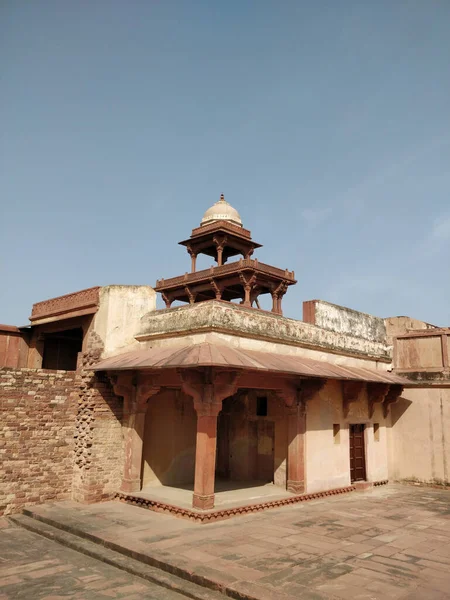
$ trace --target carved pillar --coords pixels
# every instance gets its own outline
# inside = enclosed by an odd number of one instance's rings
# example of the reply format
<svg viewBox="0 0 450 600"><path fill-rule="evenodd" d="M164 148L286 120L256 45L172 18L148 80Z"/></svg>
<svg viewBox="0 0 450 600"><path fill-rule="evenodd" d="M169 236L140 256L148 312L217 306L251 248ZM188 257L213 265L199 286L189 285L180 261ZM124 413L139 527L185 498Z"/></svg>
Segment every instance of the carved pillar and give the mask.
<svg viewBox="0 0 450 600"><path fill-rule="evenodd" d="M254 285L256 281L256 275L252 275L252 276L248 278L241 272L239 276L243 285L244 291L244 297L242 305L246 307L252 307L251 296L251 292Z"/></svg>
<svg viewBox="0 0 450 600"><path fill-rule="evenodd" d="M124 398L123 424L125 454L124 459L124 467L121 491L131 493L140 491L142 487L142 480L141 475L145 419L149 398L159 392L160 388L157 383L157 379L138 385L135 378L124 377L126 378L119 378L118 382L114 383L114 392Z"/></svg>
<svg viewBox="0 0 450 600"><path fill-rule="evenodd" d="M193 507L202 510L214 508L214 491L217 433L217 417L222 407L222 399L234 394L237 388L238 372L218 372L210 368L201 371L195 370L180 370L183 391L193 397L194 407L197 413L197 431Z"/></svg>
<svg viewBox="0 0 450 600"><path fill-rule="evenodd" d="M272 311L273 313L277 313L278 311L278 294L276 293L277 292L271 291L272 301Z"/></svg>
<svg viewBox="0 0 450 600"><path fill-rule="evenodd" d="M215 236L214 235L213 240L216 245L217 253L217 262L218 266L222 266L223 264L223 251L227 241L227 236Z"/></svg>
<svg viewBox="0 0 450 600"><path fill-rule="evenodd" d="M308 402L312 399L314 395L320 391L327 381L323 379L302 380L300 387L288 384L284 389L277 391L278 395L282 397L286 405L288 438L287 483L287 490L292 493L297 494L305 493L305 470L306 456L305 452L306 430L306 411Z"/></svg>
<svg viewBox="0 0 450 600"><path fill-rule="evenodd" d="M196 262L197 254L192 248L189 244L186 248L187 248L187 251L191 257L191 271L193 274L196 270Z"/></svg>

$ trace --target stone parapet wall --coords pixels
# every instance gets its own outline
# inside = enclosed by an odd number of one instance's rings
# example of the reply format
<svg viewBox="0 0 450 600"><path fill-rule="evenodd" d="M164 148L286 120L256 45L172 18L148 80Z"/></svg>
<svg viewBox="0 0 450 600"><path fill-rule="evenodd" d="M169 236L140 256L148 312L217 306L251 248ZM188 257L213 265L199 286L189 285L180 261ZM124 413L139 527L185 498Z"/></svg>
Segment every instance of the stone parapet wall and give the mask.
<svg viewBox="0 0 450 600"><path fill-rule="evenodd" d="M27 505L71 498L73 466L74 430L77 411L75 373L63 371L0 368L0 514L7 514L18 511Z"/></svg>
<svg viewBox="0 0 450 600"><path fill-rule="evenodd" d="M315 349L350 356L355 356L387 362L391 362L391 348L381 341L370 340L360 336L340 333L322 328L312 324L288 318L268 312L246 308L227 302L209 301L188 306L184 306L151 312L141 319L141 331L137 338L141 341L189 334L193 332L198 333L214 331L232 335Z"/></svg>
<svg viewBox="0 0 450 600"><path fill-rule="evenodd" d="M361 338L372 342L386 345L387 341L385 320L372 315L320 300L311 300L303 303L303 320L324 329L344 335Z"/></svg>

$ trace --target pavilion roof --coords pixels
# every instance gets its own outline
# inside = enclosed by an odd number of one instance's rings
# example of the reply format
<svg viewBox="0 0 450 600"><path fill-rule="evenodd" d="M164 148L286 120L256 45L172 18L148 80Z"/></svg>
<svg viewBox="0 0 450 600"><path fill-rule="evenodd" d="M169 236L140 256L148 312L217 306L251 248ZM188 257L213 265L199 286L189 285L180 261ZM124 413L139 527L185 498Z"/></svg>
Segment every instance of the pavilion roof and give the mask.
<svg viewBox="0 0 450 600"><path fill-rule="evenodd" d="M383 371L343 366L324 361L295 356L284 355L273 352L264 352L244 349L216 343L205 342L197 344L180 343L173 345L132 351L102 360L92 367L94 371L137 370L154 370L179 368L218 367L250 371L260 371L305 377L315 377L331 379L373 382L401 385L411 387L416 385L408 379Z"/></svg>

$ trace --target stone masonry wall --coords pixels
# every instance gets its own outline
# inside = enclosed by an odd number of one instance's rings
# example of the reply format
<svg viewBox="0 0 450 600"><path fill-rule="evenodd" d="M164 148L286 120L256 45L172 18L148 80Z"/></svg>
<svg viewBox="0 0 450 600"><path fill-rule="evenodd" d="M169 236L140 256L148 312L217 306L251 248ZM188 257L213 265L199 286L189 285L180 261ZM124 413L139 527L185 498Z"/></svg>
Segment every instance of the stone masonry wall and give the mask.
<svg viewBox="0 0 450 600"><path fill-rule="evenodd" d="M19 511L27 505L71 498L73 466L74 431L77 405L76 399L75 373L63 371L0 368L0 515Z"/></svg>
<svg viewBox="0 0 450 600"><path fill-rule="evenodd" d="M88 351L80 356L77 375L78 391L78 401L76 422L73 491L73 499L80 502L96 502L111 498L120 487L123 469L123 445L122 424L123 400L114 394L111 384L106 376L92 372L89 367L100 358L103 348L102 341L95 333L91 333L88 340Z"/></svg>

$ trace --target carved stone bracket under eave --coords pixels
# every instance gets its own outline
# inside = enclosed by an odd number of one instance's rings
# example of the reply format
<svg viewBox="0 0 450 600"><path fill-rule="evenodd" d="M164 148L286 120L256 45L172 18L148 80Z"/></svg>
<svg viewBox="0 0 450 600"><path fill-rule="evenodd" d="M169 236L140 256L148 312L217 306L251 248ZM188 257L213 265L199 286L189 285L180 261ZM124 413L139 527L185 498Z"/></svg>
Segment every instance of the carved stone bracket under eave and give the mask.
<svg viewBox="0 0 450 600"><path fill-rule="evenodd" d="M194 406L198 416L217 416L222 407L222 401L226 398L235 394L237 390L240 372L236 371L223 371L212 368L206 368L204 369L179 369L178 372L180 376L182 384L182 391L193 398Z"/></svg>
<svg viewBox="0 0 450 600"><path fill-rule="evenodd" d="M130 373L123 373L118 376L114 375L110 376L110 381L112 385L114 393L118 396L124 397L124 417L137 412L145 412L147 408L148 399L160 391L161 387L159 383L159 377L156 375L148 376L141 380L134 374Z"/></svg>
<svg viewBox="0 0 450 600"><path fill-rule="evenodd" d="M390 388L383 402L383 414L386 419L388 417L390 405L398 401L401 396L403 392L403 386L398 384L390 385Z"/></svg>
<svg viewBox="0 0 450 600"><path fill-rule="evenodd" d="M275 393L283 402L288 411L295 412L299 410L306 411L308 401L309 401L326 385L326 379L316 378L312 379L306 379L302 380L296 384L293 383L287 384L282 388L276 390Z"/></svg>
<svg viewBox="0 0 450 600"><path fill-rule="evenodd" d="M373 418L375 407L375 405L383 403L389 391L390 385L382 383L368 382L367 385L368 407L368 411L369 419Z"/></svg>
<svg viewBox="0 0 450 600"><path fill-rule="evenodd" d="M365 383L360 381L342 381L343 410L344 419L348 417L348 416L351 403L357 402L364 387Z"/></svg>

